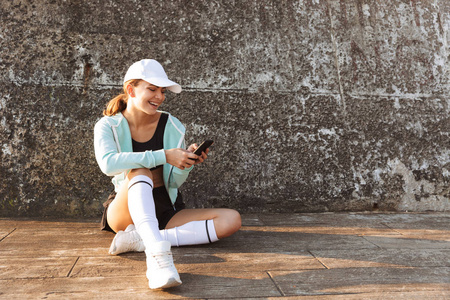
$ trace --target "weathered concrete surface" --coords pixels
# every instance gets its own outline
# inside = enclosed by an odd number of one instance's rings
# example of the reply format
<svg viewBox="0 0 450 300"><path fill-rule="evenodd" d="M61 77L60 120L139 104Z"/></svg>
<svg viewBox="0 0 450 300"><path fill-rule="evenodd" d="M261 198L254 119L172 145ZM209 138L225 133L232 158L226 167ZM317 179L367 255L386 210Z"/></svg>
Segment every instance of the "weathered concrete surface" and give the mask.
<svg viewBox="0 0 450 300"><path fill-rule="evenodd" d="M445 211L449 209L450 150L449 53L450 3L444 0L422 1L310 0L284 1L149 1L0 0L0 175L0 216L98 216L103 202L112 188L108 178L99 171L93 156L92 129L107 101L120 91L120 83L128 65L137 60L150 57L161 61L170 75L184 87L184 92L177 96L169 94L163 109L170 111L187 126L189 143L212 137L216 142L207 163L197 168L183 188L185 199L190 207L232 207L244 212L291 212L385 210L408 211Z"/></svg>
<svg viewBox="0 0 450 300"><path fill-rule="evenodd" d="M111 257L107 253L113 234L99 231L98 222L86 221L73 222L0 219L0 298L11 299L149 299L287 299L294 296L303 299L447 299L450 295L450 219L447 213L398 214L324 213L320 214L263 214L243 215L243 228L234 235L213 244L187 247L173 248L175 263L183 282L182 286L164 291L149 291L145 276L146 266L144 253L129 253ZM421 247L409 247L413 243Z"/></svg>

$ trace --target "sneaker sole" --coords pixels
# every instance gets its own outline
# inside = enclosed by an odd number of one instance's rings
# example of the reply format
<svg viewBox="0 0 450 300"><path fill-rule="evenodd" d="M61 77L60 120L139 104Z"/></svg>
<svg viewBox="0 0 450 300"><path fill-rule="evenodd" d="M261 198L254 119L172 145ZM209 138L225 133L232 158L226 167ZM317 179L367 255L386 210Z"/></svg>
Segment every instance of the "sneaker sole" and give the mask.
<svg viewBox="0 0 450 300"><path fill-rule="evenodd" d="M162 289L169 288L181 285L183 283L175 278L170 278L164 285L157 287L153 287L149 284L150 289Z"/></svg>

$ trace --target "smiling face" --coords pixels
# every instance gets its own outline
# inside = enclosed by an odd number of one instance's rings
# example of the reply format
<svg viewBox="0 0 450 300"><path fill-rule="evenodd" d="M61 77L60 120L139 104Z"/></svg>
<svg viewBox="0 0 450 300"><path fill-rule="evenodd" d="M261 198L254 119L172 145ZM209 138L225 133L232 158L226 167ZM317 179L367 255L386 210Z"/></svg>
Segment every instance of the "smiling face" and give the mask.
<svg viewBox="0 0 450 300"><path fill-rule="evenodd" d="M166 87L159 87L149 83L141 79L137 86L127 85L127 91L130 97L129 102L133 107L145 113L150 115L155 114L158 107L162 104L165 98Z"/></svg>

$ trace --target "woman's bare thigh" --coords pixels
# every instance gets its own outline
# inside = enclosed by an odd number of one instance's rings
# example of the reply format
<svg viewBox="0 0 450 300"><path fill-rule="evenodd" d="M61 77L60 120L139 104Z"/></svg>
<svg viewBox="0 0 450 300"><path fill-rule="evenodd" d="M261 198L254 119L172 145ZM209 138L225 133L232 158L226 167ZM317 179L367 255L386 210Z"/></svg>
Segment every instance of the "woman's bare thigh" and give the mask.
<svg viewBox="0 0 450 300"><path fill-rule="evenodd" d="M128 203L128 185L129 181L135 176L139 175L143 175L147 176L152 179L153 179L151 172L147 169L134 169L128 174L126 179L123 183L115 198L108 207L107 214L107 221L110 227L116 232L121 230L125 230L127 226L133 223L131 216L129 212Z"/></svg>
<svg viewBox="0 0 450 300"><path fill-rule="evenodd" d="M128 204L128 199L127 190L128 182L124 182L123 186L116 195L115 199L112 201L108 207L107 214L107 221L110 227L116 232L121 230L125 230L128 225L133 224L133 222L129 213Z"/></svg>

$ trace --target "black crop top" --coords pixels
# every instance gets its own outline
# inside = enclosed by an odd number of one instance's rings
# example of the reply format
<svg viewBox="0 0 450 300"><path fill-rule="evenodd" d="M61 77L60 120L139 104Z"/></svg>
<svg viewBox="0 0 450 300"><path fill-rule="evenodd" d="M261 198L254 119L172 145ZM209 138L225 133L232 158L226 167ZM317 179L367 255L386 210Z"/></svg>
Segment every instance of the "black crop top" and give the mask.
<svg viewBox="0 0 450 300"><path fill-rule="evenodd" d="M157 127L154 134L152 138L146 142L141 143L134 140L132 140L133 153L134 152L144 152L148 150L153 151L164 149L163 140L165 127L168 119L168 114L164 113L161 113L161 115L157 125ZM149 170L154 170L160 167L162 167L162 165L160 165L153 168Z"/></svg>

